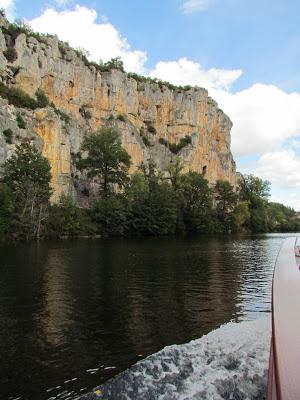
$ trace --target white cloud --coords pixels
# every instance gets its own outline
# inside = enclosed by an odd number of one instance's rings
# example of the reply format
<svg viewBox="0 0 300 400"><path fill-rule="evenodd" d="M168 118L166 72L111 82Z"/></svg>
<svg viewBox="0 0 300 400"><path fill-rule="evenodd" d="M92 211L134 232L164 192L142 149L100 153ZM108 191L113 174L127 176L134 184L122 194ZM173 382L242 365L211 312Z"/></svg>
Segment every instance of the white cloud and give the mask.
<svg viewBox="0 0 300 400"><path fill-rule="evenodd" d="M230 117L234 123L232 131L232 149L235 156L254 154L260 154L277 149L288 139L300 135L300 93L294 93L288 94L274 85L256 84L249 88L235 94L223 91L212 90L210 94L218 101L219 105Z"/></svg>
<svg viewBox="0 0 300 400"><path fill-rule="evenodd" d="M271 182L272 194L271 200L285 204L297 210L300 210L300 158L295 151L290 149L291 150L284 150L276 152L271 152L263 154L258 162L256 167L252 173Z"/></svg>
<svg viewBox="0 0 300 400"><path fill-rule="evenodd" d="M255 171L256 174L264 179L266 179L278 187L289 188L293 189L300 188L300 157L292 150L283 150L281 151L273 152L269 152L262 155L257 164Z"/></svg>
<svg viewBox="0 0 300 400"><path fill-rule="evenodd" d="M191 61L186 58L182 58L177 61L158 62L153 71L151 71L150 75L170 82L177 85L195 85L203 87L209 90L212 89L220 89L229 90L233 82L241 76L242 72L241 70L235 70L213 69L206 70L202 68L201 64Z"/></svg>
<svg viewBox="0 0 300 400"><path fill-rule="evenodd" d="M204 11L209 8L213 1L214 0L185 0L182 5L182 9L185 14L190 14L192 13Z"/></svg>
<svg viewBox="0 0 300 400"><path fill-rule="evenodd" d="M82 6L77 5L74 10L57 11L51 8L46 9L43 14L35 19L28 21L34 30L44 33L56 34L61 40L69 42L70 46L85 48L89 53L91 59L97 62L101 59L106 61L119 56L122 58L126 70L140 73L144 73L144 65L147 59L146 53L138 50L132 50L126 38L122 37L118 31L112 24L107 22L97 23L97 13L95 10Z"/></svg>
<svg viewBox="0 0 300 400"><path fill-rule="evenodd" d="M15 11L15 7L14 0L0 0L0 9L4 9L5 12L8 19L10 20L14 19Z"/></svg>
<svg viewBox="0 0 300 400"><path fill-rule="evenodd" d="M70 0L55 0L56 4L60 7L62 7L66 5L68 3L69 3Z"/></svg>
<svg viewBox="0 0 300 400"><path fill-rule="evenodd" d="M240 163L239 169L242 173L249 174L253 174L271 183L271 201L278 202L290 206L296 210L300 210L300 177L299 172L300 168L299 141L290 140L287 147L285 144L283 149L276 151L263 153L256 161L250 159L249 161Z"/></svg>

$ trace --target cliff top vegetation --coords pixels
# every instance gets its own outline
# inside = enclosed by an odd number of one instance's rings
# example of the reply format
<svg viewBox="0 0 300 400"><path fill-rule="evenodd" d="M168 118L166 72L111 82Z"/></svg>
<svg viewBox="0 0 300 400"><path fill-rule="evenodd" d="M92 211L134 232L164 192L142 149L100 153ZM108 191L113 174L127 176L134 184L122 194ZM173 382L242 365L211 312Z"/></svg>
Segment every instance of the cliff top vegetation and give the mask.
<svg viewBox="0 0 300 400"><path fill-rule="evenodd" d="M64 58L68 51L73 50L76 54L78 58L80 58L87 67L93 67L100 73L110 72L113 70L118 70L126 74L130 78L134 79L138 83L144 83L157 84L162 89L165 87L172 91L188 91L192 89L196 91L202 89L202 88L190 86L191 85L181 86L172 84L169 82L148 76L144 76L133 72L126 72L124 69L124 64L120 57L113 58L105 63L101 60L97 63L88 59L89 54L84 48L72 48L68 43L59 40L58 45L62 58ZM33 31L29 25L21 21L17 21L14 23L8 23L6 27L2 25L1 29L6 36L6 43L8 48L7 53L7 59L11 62L15 61L16 57L14 50L15 41L20 34L24 34L28 37L34 37L39 43L49 44L49 39L54 38L54 35L47 34L43 34ZM1 12L2 16L6 16L3 10Z"/></svg>

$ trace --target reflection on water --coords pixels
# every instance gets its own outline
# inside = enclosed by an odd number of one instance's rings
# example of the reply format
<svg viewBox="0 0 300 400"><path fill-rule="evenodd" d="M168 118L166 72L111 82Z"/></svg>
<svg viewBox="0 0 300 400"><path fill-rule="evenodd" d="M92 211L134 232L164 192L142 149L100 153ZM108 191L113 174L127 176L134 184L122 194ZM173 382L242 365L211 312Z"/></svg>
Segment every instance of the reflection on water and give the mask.
<svg viewBox="0 0 300 400"><path fill-rule="evenodd" d="M284 235L277 235L255 237L233 238L201 238L185 239L179 238L137 240L75 241L0 248L1 262L0 301L0 398L44 399L71 392L71 397L89 390L137 361L169 344L186 342L198 337L231 320L255 319L259 313L269 313L272 271L275 259Z"/></svg>
<svg viewBox="0 0 300 400"><path fill-rule="evenodd" d="M50 248L47 253L44 266L43 293L43 306L42 310L34 315L38 333L40 338L45 341L54 348L62 344L67 336L68 327L72 325L72 305L73 299L69 289L71 276L66 270L67 258L62 250Z"/></svg>

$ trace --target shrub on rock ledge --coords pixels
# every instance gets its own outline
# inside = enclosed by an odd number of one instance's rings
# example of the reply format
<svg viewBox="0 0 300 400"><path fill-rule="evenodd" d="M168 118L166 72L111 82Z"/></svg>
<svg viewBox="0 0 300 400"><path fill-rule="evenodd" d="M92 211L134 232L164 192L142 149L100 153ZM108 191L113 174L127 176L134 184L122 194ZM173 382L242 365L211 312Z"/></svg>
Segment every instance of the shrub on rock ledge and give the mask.
<svg viewBox="0 0 300 400"><path fill-rule="evenodd" d="M15 48L11 47L8 47L7 50L4 51L3 54L7 60L7 61L12 62L14 62L17 58L18 56L16 51Z"/></svg>

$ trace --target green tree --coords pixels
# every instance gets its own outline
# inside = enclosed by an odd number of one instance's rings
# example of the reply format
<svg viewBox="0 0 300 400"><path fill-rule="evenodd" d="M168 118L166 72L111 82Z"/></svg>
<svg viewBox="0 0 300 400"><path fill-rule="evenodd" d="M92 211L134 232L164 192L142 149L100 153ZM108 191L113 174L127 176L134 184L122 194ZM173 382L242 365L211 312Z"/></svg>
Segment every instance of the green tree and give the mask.
<svg viewBox="0 0 300 400"><path fill-rule="evenodd" d="M208 186L208 182L203 176L198 173L189 171L189 173L182 175L180 185L181 204L182 218L187 231L198 232L207 232L211 230L212 216L212 200L211 191Z"/></svg>
<svg viewBox="0 0 300 400"><path fill-rule="evenodd" d="M11 191L7 185L3 183L0 182L0 241L7 239L10 235L11 231L11 225L13 217L13 199Z"/></svg>
<svg viewBox="0 0 300 400"><path fill-rule="evenodd" d="M139 167L139 172L141 172L144 178L149 190L155 189L163 180L163 176L162 172L157 169L156 165L153 160L150 160L147 166L144 162L142 162Z"/></svg>
<svg viewBox="0 0 300 400"><path fill-rule="evenodd" d="M80 218L81 216L79 207L71 196L63 193L60 197L59 201L51 206L49 216L48 224L47 228L48 236L52 237L71 236L77 236L80 232Z"/></svg>
<svg viewBox="0 0 300 400"><path fill-rule="evenodd" d="M251 174L247 175L240 175L239 184L239 194L241 200L245 200L250 202L250 207L255 207L257 203L267 200L270 195L270 182L266 180L262 180L262 179Z"/></svg>
<svg viewBox="0 0 300 400"><path fill-rule="evenodd" d="M299 231L300 225L300 220L298 217L296 212L291 207L287 207L282 204L274 202L271 202L267 204L268 223L268 227L270 231L286 232L295 232Z"/></svg>
<svg viewBox="0 0 300 400"><path fill-rule="evenodd" d="M126 191L126 195L128 199L130 208L130 230L131 234L146 235L162 235L173 234L176 228L177 214L177 206L175 193L171 186L163 179L161 173L157 171L154 163L150 162L148 166L142 164L139 172L133 175Z"/></svg>
<svg viewBox="0 0 300 400"><path fill-rule="evenodd" d="M148 183L144 175L141 171L137 171L130 176L130 181L126 189L126 196L130 199L134 199L132 198L137 197L142 193L146 193L150 190L149 189Z"/></svg>
<svg viewBox="0 0 300 400"><path fill-rule="evenodd" d="M268 225L267 202L268 198L270 194L270 183L267 181L253 175L242 175L239 180L239 194L240 200L248 202L249 206L250 216L248 224L249 229L254 232L264 232L268 231Z"/></svg>
<svg viewBox="0 0 300 400"><path fill-rule="evenodd" d="M245 229L249 224L250 217L249 202L247 201L240 201L236 206L233 212L233 227L235 231L237 231Z"/></svg>
<svg viewBox="0 0 300 400"><path fill-rule="evenodd" d="M104 65L110 69L118 69L124 72L124 64L121 58L119 57L115 57L117 58L113 58L105 63Z"/></svg>
<svg viewBox="0 0 300 400"><path fill-rule="evenodd" d="M111 194L105 198L101 198L93 204L91 211L91 218L93 222L97 224L99 232L103 235L108 236L121 236L125 235L128 231L128 209L127 200L124 195L120 194Z"/></svg>
<svg viewBox="0 0 300 400"><path fill-rule="evenodd" d="M214 188L214 198L216 210L217 217L219 225L219 229L222 231L228 231L232 229L233 225L233 212L237 203L237 195L234 190L232 185L228 181L218 180Z"/></svg>
<svg viewBox="0 0 300 400"><path fill-rule="evenodd" d="M50 167L49 161L44 157L40 153L34 145L25 143L16 147L16 152L3 164L3 181L11 191L15 208L16 223L17 225L16 229L20 235L28 239L32 237L39 239L42 235L42 222L47 218L47 211L51 194L50 182L51 178Z"/></svg>
<svg viewBox="0 0 300 400"><path fill-rule="evenodd" d="M182 160L179 156L176 156L175 160L170 162L167 168L167 172L168 172L172 186L175 189L173 190L178 190L180 184L180 180L181 174L184 168L184 164Z"/></svg>
<svg viewBox="0 0 300 400"><path fill-rule="evenodd" d="M176 227L177 216L176 199L173 189L165 182L164 183L158 184L154 190L143 192L133 198L131 204L130 226L132 234L161 236L160 235L174 234Z"/></svg>
<svg viewBox="0 0 300 400"><path fill-rule="evenodd" d="M109 129L104 128L97 132L90 134L84 138L81 148L81 152L86 152L86 157L82 158L77 161L77 167L81 170L87 171L87 176L90 178L98 178L100 181L101 192L104 197L108 196L109 192L113 192L116 184L121 189L128 181L128 170L130 166L130 156L122 146L119 133L116 130L108 128Z"/></svg>

